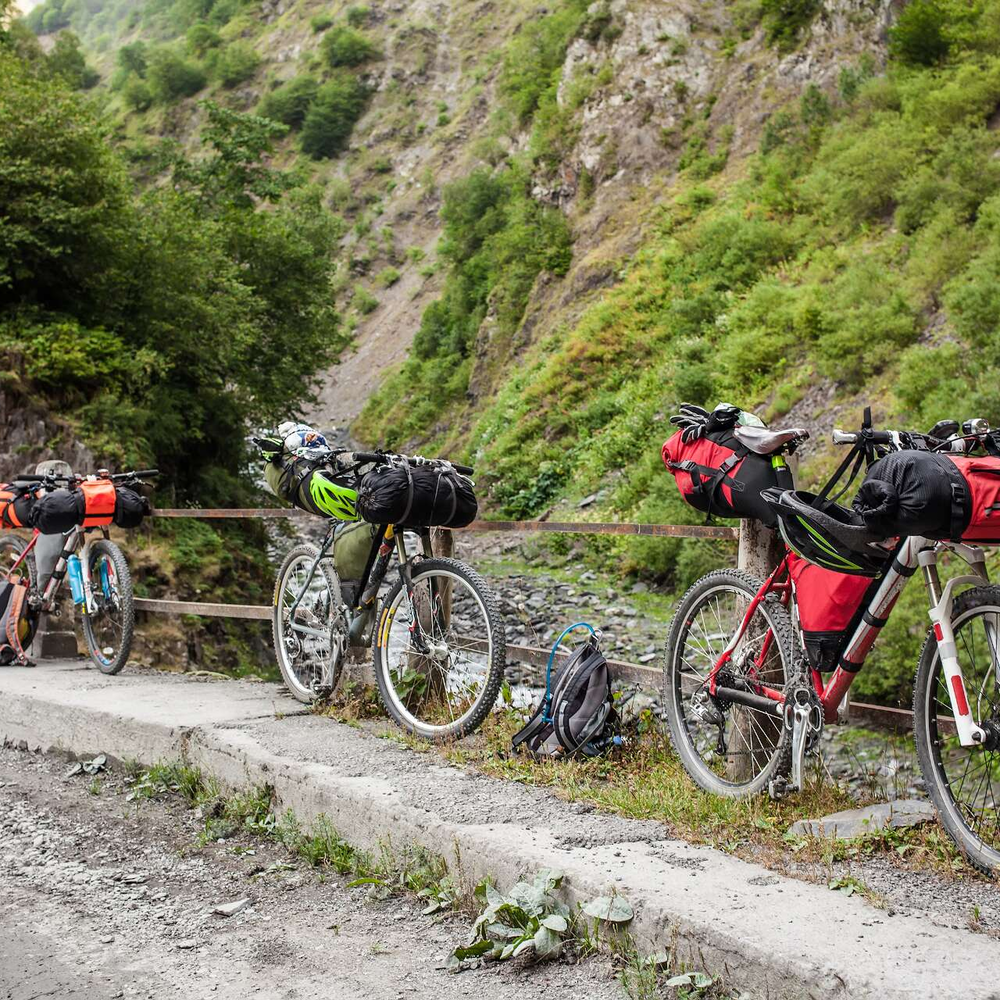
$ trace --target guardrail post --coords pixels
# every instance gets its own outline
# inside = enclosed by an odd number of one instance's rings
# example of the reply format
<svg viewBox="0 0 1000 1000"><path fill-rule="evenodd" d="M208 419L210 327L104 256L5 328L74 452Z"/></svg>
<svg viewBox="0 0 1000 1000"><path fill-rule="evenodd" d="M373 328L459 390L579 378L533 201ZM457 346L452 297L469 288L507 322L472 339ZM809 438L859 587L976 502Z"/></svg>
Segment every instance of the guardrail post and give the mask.
<svg viewBox="0 0 1000 1000"><path fill-rule="evenodd" d="M79 651L74 627L75 607L68 595L68 585L64 591L61 603L62 615L57 620L45 613L41 618L38 631L33 644L39 658L67 658L76 657ZM39 589L42 590L51 575L62 549L64 540L62 535L39 535L34 551ZM73 474L70 465L64 461L50 460L39 463L34 472L39 475L51 474L65 476Z"/></svg>
<svg viewBox="0 0 1000 1000"><path fill-rule="evenodd" d="M740 522L738 550L738 567L754 575L763 581L774 569L784 556L784 549L780 536L755 519L745 519Z"/></svg>

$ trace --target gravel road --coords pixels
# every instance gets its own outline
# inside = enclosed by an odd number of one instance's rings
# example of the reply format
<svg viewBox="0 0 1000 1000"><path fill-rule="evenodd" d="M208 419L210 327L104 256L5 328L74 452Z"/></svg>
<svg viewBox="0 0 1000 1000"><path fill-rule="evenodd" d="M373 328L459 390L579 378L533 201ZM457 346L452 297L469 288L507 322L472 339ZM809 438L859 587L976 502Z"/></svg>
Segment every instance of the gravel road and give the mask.
<svg viewBox="0 0 1000 1000"><path fill-rule="evenodd" d="M508 964L450 975L441 968L449 951L468 937L468 920L457 915L441 921L420 915L420 907L406 898L372 902L363 888L347 889L343 876L321 876L299 865L279 845L248 839L197 847L198 820L178 802L128 803L120 777L103 773L92 786L89 776L65 777L69 766L58 757L0 748L0 996L9 1000L88 998L281 998L285 1000L430 997L445 999L474 996L511 1000L539 997L620 1000L624 995L607 960L595 958L576 965L556 963L521 969ZM215 906L250 899L246 908L229 918L213 913Z"/></svg>

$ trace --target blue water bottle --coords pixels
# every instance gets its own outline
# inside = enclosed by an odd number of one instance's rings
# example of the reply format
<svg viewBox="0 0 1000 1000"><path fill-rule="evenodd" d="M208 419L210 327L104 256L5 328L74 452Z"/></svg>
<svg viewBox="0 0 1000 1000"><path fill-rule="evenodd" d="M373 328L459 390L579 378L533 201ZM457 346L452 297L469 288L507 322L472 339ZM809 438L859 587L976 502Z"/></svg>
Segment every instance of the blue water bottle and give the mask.
<svg viewBox="0 0 1000 1000"><path fill-rule="evenodd" d="M67 573L69 580L73 602L78 605L83 603L85 599L81 563L78 555L74 553L67 558Z"/></svg>

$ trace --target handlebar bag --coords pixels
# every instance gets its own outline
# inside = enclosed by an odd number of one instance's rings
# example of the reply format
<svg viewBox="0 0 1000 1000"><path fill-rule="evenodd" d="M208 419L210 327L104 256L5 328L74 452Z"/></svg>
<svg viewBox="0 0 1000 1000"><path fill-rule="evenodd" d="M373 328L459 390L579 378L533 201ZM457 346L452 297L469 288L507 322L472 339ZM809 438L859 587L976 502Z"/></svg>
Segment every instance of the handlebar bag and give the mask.
<svg viewBox="0 0 1000 1000"><path fill-rule="evenodd" d="M15 484L0 484L0 527L7 528L29 527L37 492L28 487Z"/></svg>
<svg viewBox="0 0 1000 1000"><path fill-rule="evenodd" d="M781 485L792 488L791 477L781 484L770 459L749 451L735 436L733 427L712 432L685 443L679 430L663 444L661 454L666 467L673 475L683 498L688 504L707 515L728 518L755 518L773 529L777 523L775 513L759 496L763 490Z"/></svg>
<svg viewBox="0 0 1000 1000"><path fill-rule="evenodd" d="M274 494L281 499L313 515L345 521L355 521L359 520L355 505L358 492L334 474L326 463L286 454L274 456L265 466L265 480Z"/></svg>
<svg viewBox="0 0 1000 1000"><path fill-rule="evenodd" d="M92 527L112 524L124 528L136 528L150 511L148 500L129 488L117 487L109 480L85 481L76 489L62 488L43 493L33 504L29 524L44 534L62 534L77 526Z"/></svg>
<svg viewBox="0 0 1000 1000"><path fill-rule="evenodd" d="M1000 458L906 451L889 454L872 465L852 504L870 529L886 537L917 535L929 538L989 542L1000 541Z"/></svg>
<svg viewBox="0 0 1000 1000"><path fill-rule="evenodd" d="M867 577L837 573L812 563L790 551L787 557L788 570L793 586L797 611L810 666L822 671L834 670L846 644L861 618L867 604L866 597L871 589L873 593L881 581Z"/></svg>
<svg viewBox="0 0 1000 1000"><path fill-rule="evenodd" d="M374 524L392 524L402 527L436 527L463 528L474 520L478 512L478 503L472 481L446 465L412 465L405 463L378 468L364 475L358 492L357 511L363 519Z"/></svg>

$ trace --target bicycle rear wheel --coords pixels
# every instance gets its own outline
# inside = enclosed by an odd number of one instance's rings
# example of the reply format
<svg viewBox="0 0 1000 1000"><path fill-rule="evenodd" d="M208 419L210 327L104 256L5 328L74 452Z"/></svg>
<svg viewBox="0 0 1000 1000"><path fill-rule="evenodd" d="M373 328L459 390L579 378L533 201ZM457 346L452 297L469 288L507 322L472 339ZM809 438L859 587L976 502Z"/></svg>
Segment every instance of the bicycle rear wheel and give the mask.
<svg viewBox="0 0 1000 1000"><path fill-rule="evenodd" d="M669 627L663 683L663 701L673 742L684 768L700 787L715 794L730 797L748 796L765 789L770 779L786 774L790 764L790 743L780 718L757 709L742 706L710 696L706 687L710 671L737 632L750 604L763 582L742 571L715 571L698 580L684 596ZM796 648L794 630L788 612L781 604L767 599L759 604L743 637L720 674L720 681L727 687L742 687L759 693L762 685L780 690L792 675Z"/></svg>
<svg viewBox="0 0 1000 1000"><path fill-rule="evenodd" d="M2 534L0 538L0 574L5 575L20 556L28 543L16 534ZM38 575L33 550L18 567L18 572L22 577L27 576L30 593L37 594ZM28 627L25 635L21 636L22 647L27 651L35 636L41 616L37 611L29 610L25 618Z"/></svg>
<svg viewBox="0 0 1000 1000"><path fill-rule="evenodd" d="M380 695L389 715L403 728L421 738L437 741L464 737L478 728L491 710L503 680L506 653L503 623L493 594L477 572L457 560L430 557L413 564L411 572L412 593L408 595L400 577L385 597L373 639L374 667Z"/></svg>
<svg viewBox="0 0 1000 1000"><path fill-rule="evenodd" d="M986 746L962 747L955 730L950 696L933 632L929 632L922 650L914 688L914 736L920 768L943 827L973 865L990 872L1000 870L1000 678L997 661L1000 650L1000 586L973 587L954 600L952 618L957 652L972 713L976 723L987 731Z"/></svg>
<svg viewBox="0 0 1000 1000"><path fill-rule="evenodd" d="M104 674L115 675L124 667L130 654L134 628L134 598L130 573L124 555L116 544L105 538L93 543L89 548L89 566L95 610L92 614L83 613L83 630L90 658Z"/></svg>

